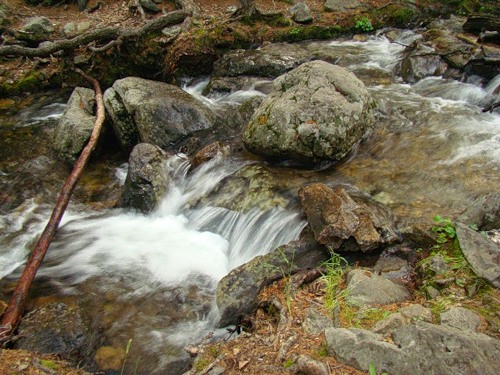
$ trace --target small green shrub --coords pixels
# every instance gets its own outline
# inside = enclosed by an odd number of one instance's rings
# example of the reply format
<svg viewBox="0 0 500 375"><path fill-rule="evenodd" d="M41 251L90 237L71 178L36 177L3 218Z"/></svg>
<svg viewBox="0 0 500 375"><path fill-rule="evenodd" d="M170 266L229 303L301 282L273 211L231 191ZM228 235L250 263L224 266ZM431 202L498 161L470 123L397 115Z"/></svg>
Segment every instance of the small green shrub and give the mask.
<svg viewBox="0 0 500 375"><path fill-rule="evenodd" d="M456 231L452 221L450 219L441 217L440 215L436 215L433 219L438 225L432 227L432 231L438 234L436 242L440 244L443 244L447 242L456 238Z"/></svg>
<svg viewBox="0 0 500 375"><path fill-rule="evenodd" d="M373 30L375 30L374 29L370 20L368 17L362 17L356 21L354 28L359 31L365 32L369 32Z"/></svg>

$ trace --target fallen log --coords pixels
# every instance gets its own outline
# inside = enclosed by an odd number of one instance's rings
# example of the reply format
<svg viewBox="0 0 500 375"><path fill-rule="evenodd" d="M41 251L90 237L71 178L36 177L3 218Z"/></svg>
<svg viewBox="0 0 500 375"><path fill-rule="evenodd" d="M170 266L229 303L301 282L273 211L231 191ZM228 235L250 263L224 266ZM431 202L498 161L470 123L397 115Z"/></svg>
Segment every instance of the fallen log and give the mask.
<svg viewBox="0 0 500 375"><path fill-rule="evenodd" d="M80 178L92 152L95 148L101 132L105 118L105 113L102 90L97 80L89 76L79 69L75 70L94 85L97 107L95 124L90 138L88 142L74 166L61 191L58 200L50 218L27 263L12 296L8 306L3 315L0 324L0 346L4 346L9 342L12 335L19 323L25 306L28 292L33 280L50 244L56 233L61 219L69 202L71 196Z"/></svg>
<svg viewBox="0 0 500 375"><path fill-rule="evenodd" d="M48 41L35 48L27 47L16 45L0 46L0 56L5 56L14 57L18 56L31 57L47 57L57 52L62 51L72 50L92 42L108 43L114 40L119 40L122 42L131 39L140 38L169 26L181 23L189 15L183 11L174 11L154 19L143 26L139 28L128 30L108 27L89 31L73 38L53 41Z"/></svg>

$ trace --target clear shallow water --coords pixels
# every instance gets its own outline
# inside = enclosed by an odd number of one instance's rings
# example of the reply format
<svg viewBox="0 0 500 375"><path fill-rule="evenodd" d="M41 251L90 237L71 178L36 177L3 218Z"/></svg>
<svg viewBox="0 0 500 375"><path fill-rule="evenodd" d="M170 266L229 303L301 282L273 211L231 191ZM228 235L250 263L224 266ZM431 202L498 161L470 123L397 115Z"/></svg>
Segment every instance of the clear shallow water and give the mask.
<svg viewBox="0 0 500 375"><path fill-rule="evenodd" d="M187 162L180 156L170 160L169 170L174 180L161 205L153 214L146 216L120 210L93 211L78 204L71 205L56 239L38 276L39 283L52 286L50 293L65 293L75 298L101 324L106 336L106 344L123 348L131 337L138 346L133 348L132 357L149 364L150 371L167 368L173 359L185 356L181 347L190 342L197 341L213 328L217 315L213 300L215 283L233 268L298 236L304 225L294 204L262 206L240 212L219 206L213 202L243 199L231 193L230 177L249 174L244 171L257 163L235 158L214 159L189 175ZM435 214L454 217L466 208L475 197L498 189L500 185L500 114L482 113L482 106L498 98L499 76L486 87L478 86L479 80L472 79L467 83L435 77L424 79L414 85L405 84L392 73L404 44L409 44L417 35L407 31L393 43L381 35L364 42L341 42L323 43L322 48L332 49L341 57L338 63L356 73L380 103L375 130L348 161L321 171L288 170L261 164L268 174L261 183L282 186L292 193L307 182L349 182L368 192L391 207L400 220L429 222ZM7 276L22 263L51 210L35 197L0 217L0 277ZM237 105L250 96L263 94L252 88L222 96L206 98L201 95L207 80L185 87L186 91L213 107L224 104ZM34 121L44 121L52 116L50 111L32 116ZM116 178L123 183L125 168L116 169ZM32 124L29 119L18 124ZM228 198L220 199L220 194L227 194ZM58 106L53 115L61 113Z"/></svg>

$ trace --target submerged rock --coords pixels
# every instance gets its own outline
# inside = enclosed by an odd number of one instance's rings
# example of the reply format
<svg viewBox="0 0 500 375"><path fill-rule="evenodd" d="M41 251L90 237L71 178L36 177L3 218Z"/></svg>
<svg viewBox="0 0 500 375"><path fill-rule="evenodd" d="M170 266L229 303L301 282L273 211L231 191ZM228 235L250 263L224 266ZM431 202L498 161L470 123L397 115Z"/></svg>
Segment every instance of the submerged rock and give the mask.
<svg viewBox="0 0 500 375"><path fill-rule="evenodd" d="M162 149L157 146L145 143L140 143L134 147L129 159L129 168L124 187L122 200L124 206L132 207L146 213L151 211L156 207L167 187L169 176L166 167L167 154Z"/></svg>
<svg viewBox="0 0 500 375"><path fill-rule="evenodd" d="M207 107L192 96L179 88L169 84L133 77L129 77L116 81L104 94L104 100L106 108L116 134L121 145L126 150L130 149L138 142L144 142L156 145L166 150L171 149L179 142L196 132L209 129L213 126L216 118L215 114Z"/></svg>
<svg viewBox="0 0 500 375"><path fill-rule="evenodd" d="M316 239L320 243L331 248L335 251L371 251L398 242L399 238L388 210L359 191L355 201L344 187L338 186L333 189L322 183L316 183L304 187L299 190L299 196ZM350 193L354 196L357 194Z"/></svg>
<svg viewBox="0 0 500 375"><path fill-rule="evenodd" d="M19 327L18 338L15 343L15 348L28 350L40 353L47 353L56 354L75 363L82 362L87 365L92 365L89 362L93 356L97 342L97 335L93 334L88 323L82 316L78 308L62 303L49 303L33 310L23 318Z"/></svg>
<svg viewBox="0 0 500 375"><path fill-rule="evenodd" d="M54 132L52 147L58 157L72 165L78 158L81 152L88 142L90 138L95 122L95 91L86 88L78 87L74 90L68 101L67 106Z"/></svg>
<svg viewBox="0 0 500 375"><path fill-rule="evenodd" d="M393 374L404 374L408 373L440 375L469 374L496 374L498 369L498 352L500 348L500 341L486 335L469 331L462 331L451 327L439 326L423 322L416 322L415 324L405 325L395 330L392 336L394 343L390 343L383 340L383 336L361 329L328 328L325 333L329 354L334 356L339 361L362 370L368 371L371 364L380 372L387 372Z"/></svg>
<svg viewBox="0 0 500 375"><path fill-rule="evenodd" d="M302 164L315 163L322 160L339 160L346 156L367 132L373 123L373 115L374 101L360 80L344 68L321 61L312 61L304 64L290 72L277 78L273 84L273 90L264 100L252 117L243 135L244 144L251 151L262 156L284 160L291 159Z"/></svg>

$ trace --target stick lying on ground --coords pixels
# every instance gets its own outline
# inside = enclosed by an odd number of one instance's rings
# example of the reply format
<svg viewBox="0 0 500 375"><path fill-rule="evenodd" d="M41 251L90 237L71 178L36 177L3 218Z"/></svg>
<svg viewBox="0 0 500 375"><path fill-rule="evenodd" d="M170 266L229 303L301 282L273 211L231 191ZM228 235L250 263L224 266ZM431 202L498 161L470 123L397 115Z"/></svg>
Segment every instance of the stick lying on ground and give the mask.
<svg viewBox="0 0 500 375"><path fill-rule="evenodd" d="M80 178L93 150L95 149L105 118L105 114L102 91L97 80L89 76L77 68L77 72L92 83L94 87L97 106L96 118L93 130L90 139L73 168L60 193L58 200L50 218L27 263L7 308L4 313L0 325L0 346L5 346L9 341L15 329L18 325L26 303L27 295L29 289L40 265L52 240L57 232L58 226L68 204L71 196Z"/></svg>

